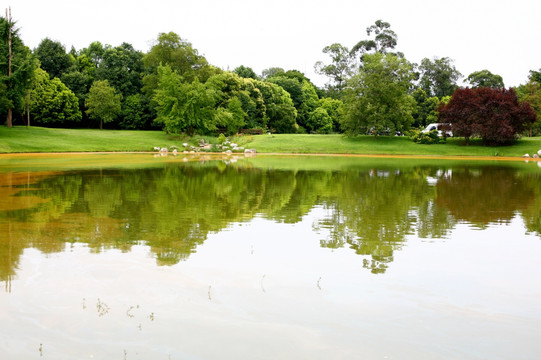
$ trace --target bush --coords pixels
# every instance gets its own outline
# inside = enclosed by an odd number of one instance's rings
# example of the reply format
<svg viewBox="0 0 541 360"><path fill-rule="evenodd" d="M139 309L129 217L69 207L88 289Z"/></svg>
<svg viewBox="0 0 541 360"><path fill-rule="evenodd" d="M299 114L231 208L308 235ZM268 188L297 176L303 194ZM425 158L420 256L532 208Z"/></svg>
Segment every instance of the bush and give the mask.
<svg viewBox="0 0 541 360"><path fill-rule="evenodd" d="M423 132L420 130L413 130L411 136L412 140L416 143L423 144L434 144L445 143L447 138L438 136L438 131L436 130L432 130L428 132Z"/></svg>
<svg viewBox="0 0 541 360"><path fill-rule="evenodd" d="M222 144L226 142L227 140L224 134L223 133L219 133L221 134L218 137L217 142L220 144Z"/></svg>

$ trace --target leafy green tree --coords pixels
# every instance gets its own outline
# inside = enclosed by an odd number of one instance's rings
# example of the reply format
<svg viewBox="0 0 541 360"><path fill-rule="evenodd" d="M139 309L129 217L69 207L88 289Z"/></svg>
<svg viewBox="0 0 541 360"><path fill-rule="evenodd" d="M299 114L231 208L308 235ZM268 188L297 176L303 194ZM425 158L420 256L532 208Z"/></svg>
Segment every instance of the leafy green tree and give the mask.
<svg viewBox="0 0 541 360"><path fill-rule="evenodd" d="M333 121L325 109L320 106L313 111L309 115L307 121L307 127L313 132L321 134L327 134L331 132L333 128Z"/></svg>
<svg viewBox="0 0 541 360"><path fill-rule="evenodd" d="M48 73L52 77L60 78L62 74L68 71L72 65L72 60L69 54L67 54L64 46L59 42L45 37L34 51L34 54L40 62L40 67Z"/></svg>
<svg viewBox="0 0 541 360"><path fill-rule="evenodd" d="M266 111L267 125L271 131L275 131L279 133L291 133L296 132L298 126L296 123L297 112L293 104L290 94L280 86L271 82L264 81L253 80L255 87L261 92L264 102Z"/></svg>
<svg viewBox="0 0 541 360"><path fill-rule="evenodd" d="M377 53L372 55L366 54L359 74L353 76L349 83L349 89L345 98L345 104L346 112L341 124L344 131L350 135L365 134L372 130L377 137L378 132L387 131L402 131L408 130L413 120L412 113L416 102L408 92L414 78L413 65L406 60L393 54L385 54Z"/></svg>
<svg viewBox="0 0 541 360"><path fill-rule="evenodd" d="M530 69L529 75L529 79L538 83L539 84L541 84L541 68L539 71L531 70Z"/></svg>
<svg viewBox="0 0 541 360"><path fill-rule="evenodd" d="M366 32L368 36L374 35L374 39L363 40L359 41L351 50L351 55L360 54L361 61L363 61L363 55L372 52L385 54L396 47L397 43L397 36L395 32L390 29L390 24L381 20L377 20L374 25L367 27Z"/></svg>
<svg viewBox="0 0 541 360"><path fill-rule="evenodd" d="M16 27L9 14L7 19L0 16L0 84L4 91L0 95L0 103L4 104L5 111L2 115L6 116L6 123L7 127L11 127L13 122L13 111L18 111L22 113L25 99L27 96L35 69L38 65L38 61L33 57L29 48L25 46L23 42L20 38Z"/></svg>
<svg viewBox="0 0 541 360"><path fill-rule="evenodd" d="M413 97L416 103L416 105L412 114L414 120L412 126L416 128L422 128L426 127L429 123L436 123L438 119L438 114L437 110L440 104L440 100L436 97L429 97L423 89L417 88L412 94Z"/></svg>
<svg viewBox="0 0 541 360"><path fill-rule="evenodd" d="M77 97L57 78L50 79L49 74L39 67L35 72L32 88L29 95L31 100L30 107L30 112L38 124L56 124L65 126L75 122L79 122L82 116Z"/></svg>
<svg viewBox="0 0 541 360"><path fill-rule="evenodd" d="M95 77L98 80L108 80L109 84L119 91L125 100L129 95L135 95L141 91L143 70L143 53L134 49L132 44L124 43L114 48L108 45L104 46L101 55L101 59L96 68Z"/></svg>
<svg viewBox="0 0 541 360"><path fill-rule="evenodd" d="M352 76L355 65L355 60L350 54L350 52L348 48L338 43L335 43L323 48L323 53L331 57L331 63L327 65L320 61L316 62L314 66L317 73L329 77L330 81L327 85L327 90L330 95L336 97L340 97L348 79Z"/></svg>
<svg viewBox="0 0 541 360"><path fill-rule="evenodd" d="M157 73L157 70L160 65L168 65L181 76L187 82L191 82L196 78L203 82L207 80L206 74L204 71L209 65L205 57L199 54L198 50L193 47L191 43L184 39L174 32L160 33L156 41L150 50L143 58L144 63L148 68L150 73Z"/></svg>
<svg viewBox="0 0 541 360"><path fill-rule="evenodd" d="M103 130L103 123L113 122L121 113L121 105L122 95L117 93L115 89L109 85L108 80L96 80L91 87L87 98L84 105L87 107L87 113L91 119L98 120L100 121L100 130Z"/></svg>
<svg viewBox="0 0 541 360"><path fill-rule="evenodd" d="M517 87L516 92L518 97L521 102L525 102L529 104L536 114L537 118L536 122L532 124L528 124L528 136L538 136L541 132L541 85L537 82L531 79L527 84Z"/></svg>
<svg viewBox="0 0 541 360"><path fill-rule="evenodd" d="M270 68L269 68L262 70L261 78L264 79L270 78L281 74L285 73L285 71L283 68L277 67L272 67Z"/></svg>
<svg viewBox="0 0 541 360"><path fill-rule="evenodd" d="M336 132L340 131L340 123L342 118L344 114L344 103L340 100L335 99L331 98L321 98L319 101L319 107L325 109L327 113L332 119L333 125L332 131Z"/></svg>
<svg viewBox="0 0 541 360"><path fill-rule="evenodd" d="M157 116L156 123L164 125L164 128L167 133L177 133L186 132L190 135L197 133L204 133L216 130L215 96L214 91L207 88L196 79L191 83L186 83L180 75L171 69L172 68L168 65L158 67L158 87L155 93L154 100L157 105ZM219 120L223 120L220 116Z"/></svg>
<svg viewBox="0 0 541 360"><path fill-rule="evenodd" d="M419 85L426 93L429 97L435 96L439 98L446 96L451 96L458 87L457 80L463 76L454 66L451 59L446 57L441 58L435 58L432 60L425 58L421 61L419 68L421 76Z"/></svg>
<svg viewBox="0 0 541 360"><path fill-rule="evenodd" d="M503 79L500 75L493 74L489 71L485 69L471 73L466 79L467 82L471 84L471 86L475 88L480 87L500 88L504 88L504 84Z"/></svg>
<svg viewBox="0 0 541 360"><path fill-rule="evenodd" d="M145 129L149 127L151 119L148 109L149 108L148 101L142 94L135 94L127 97L124 101L122 105L122 109L120 126L124 129Z"/></svg>
<svg viewBox="0 0 541 360"><path fill-rule="evenodd" d="M258 77L257 75L252 68L241 65L236 68L232 71L241 77L245 78L258 79Z"/></svg>

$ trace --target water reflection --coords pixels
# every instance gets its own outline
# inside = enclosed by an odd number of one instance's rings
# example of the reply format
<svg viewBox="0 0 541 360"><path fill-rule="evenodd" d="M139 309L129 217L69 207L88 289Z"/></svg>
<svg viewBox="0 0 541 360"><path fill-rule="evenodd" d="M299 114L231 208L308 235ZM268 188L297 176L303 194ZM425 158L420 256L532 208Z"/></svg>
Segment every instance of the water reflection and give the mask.
<svg viewBox="0 0 541 360"><path fill-rule="evenodd" d="M394 254L405 245L408 235L416 235L422 238L445 238L458 222L483 228L493 223L507 223L516 216L521 216L529 232L541 233L541 218L540 175L535 165L525 168L502 164L463 165L458 164L439 165L411 162L353 159L339 169L320 159L260 159L256 158L227 164L222 161L186 162L165 162L135 169L108 168L62 172L0 172L0 279L8 283L15 274L23 249L34 247L45 253L60 252L70 243L85 243L94 253L113 248L125 251L142 242L149 246L159 265L172 265L187 258L212 233L222 231L236 223L249 221L257 216L283 223L297 223L317 207L325 208L325 215L314 218L313 229L322 235L321 246L332 249L347 247L363 257L363 266L374 273L384 273L393 260ZM280 161L288 166L276 166Z"/></svg>

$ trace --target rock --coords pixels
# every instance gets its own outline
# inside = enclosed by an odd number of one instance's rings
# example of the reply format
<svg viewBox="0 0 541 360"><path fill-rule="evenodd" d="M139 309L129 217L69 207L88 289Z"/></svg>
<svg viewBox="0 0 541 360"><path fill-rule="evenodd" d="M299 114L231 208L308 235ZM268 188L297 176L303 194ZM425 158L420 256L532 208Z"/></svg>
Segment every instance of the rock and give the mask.
<svg viewBox="0 0 541 360"><path fill-rule="evenodd" d="M226 151L225 152L226 155L231 155L232 153L232 151L230 150L228 150Z"/></svg>
<svg viewBox="0 0 541 360"><path fill-rule="evenodd" d="M537 154L533 154L532 158L539 158L539 155Z"/></svg>
<svg viewBox="0 0 541 360"><path fill-rule="evenodd" d="M521 157L526 158L530 158L530 155L529 154L525 154Z"/></svg>
<svg viewBox="0 0 541 360"><path fill-rule="evenodd" d="M234 148L238 146L236 143L230 143L230 145L233 149Z"/></svg>
<svg viewBox="0 0 541 360"><path fill-rule="evenodd" d="M256 153L256 149L246 149L245 148L244 153Z"/></svg>
<svg viewBox="0 0 541 360"><path fill-rule="evenodd" d="M168 153L168 149L166 148L161 148L159 151L162 153Z"/></svg>
<svg viewBox="0 0 541 360"><path fill-rule="evenodd" d="M175 155L177 155L177 149L173 149L173 152L171 152Z"/></svg>
<svg viewBox="0 0 541 360"><path fill-rule="evenodd" d="M182 145L183 147L187 147L190 145L187 143L183 143Z"/></svg>
<svg viewBox="0 0 541 360"><path fill-rule="evenodd" d="M540 156L541 156L541 150L538 150L537 154Z"/></svg>
<svg viewBox="0 0 541 360"><path fill-rule="evenodd" d="M205 140L203 139L202 139L198 142L201 144L205 144Z"/></svg>
<svg viewBox="0 0 541 360"><path fill-rule="evenodd" d="M206 144L202 146L202 149L205 150L209 150L213 147L212 146L211 144Z"/></svg>
<svg viewBox="0 0 541 360"><path fill-rule="evenodd" d="M156 151L160 151L161 148L159 147L154 147L153 149Z"/></svg>

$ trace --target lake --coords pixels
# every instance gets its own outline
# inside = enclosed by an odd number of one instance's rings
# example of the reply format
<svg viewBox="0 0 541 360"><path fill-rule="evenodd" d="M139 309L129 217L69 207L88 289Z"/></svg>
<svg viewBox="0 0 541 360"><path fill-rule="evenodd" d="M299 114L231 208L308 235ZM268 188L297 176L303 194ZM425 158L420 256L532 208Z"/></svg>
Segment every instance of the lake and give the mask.
<svg viewBox="0 0 541 360"><path fill-rule="evenodd" d="M214 156L178 157L147 154L2 155L0 159L0 359L517 359L539 359L541 352L541 169L536 162L452 160L417 158L281 156L229 157Z"/></svg>

